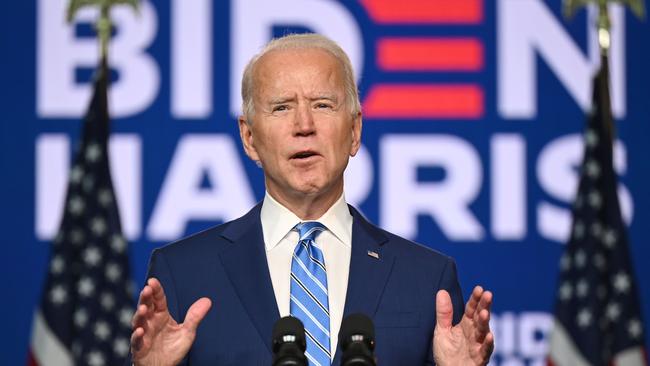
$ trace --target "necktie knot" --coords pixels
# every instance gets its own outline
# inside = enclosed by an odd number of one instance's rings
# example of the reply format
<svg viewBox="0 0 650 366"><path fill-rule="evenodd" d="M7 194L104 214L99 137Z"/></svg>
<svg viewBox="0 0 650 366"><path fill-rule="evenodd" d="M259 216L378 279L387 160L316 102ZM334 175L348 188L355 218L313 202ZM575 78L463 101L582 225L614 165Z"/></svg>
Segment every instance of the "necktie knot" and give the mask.
<svg viewBox="0 0 650 366"><path fill-rule="evenodd" d="M318 235L323 231L327 229L324 225L319 222L313 221L308 222L304 222L297 224L294 228L299 232L300 241L314 241Z"/></svg>

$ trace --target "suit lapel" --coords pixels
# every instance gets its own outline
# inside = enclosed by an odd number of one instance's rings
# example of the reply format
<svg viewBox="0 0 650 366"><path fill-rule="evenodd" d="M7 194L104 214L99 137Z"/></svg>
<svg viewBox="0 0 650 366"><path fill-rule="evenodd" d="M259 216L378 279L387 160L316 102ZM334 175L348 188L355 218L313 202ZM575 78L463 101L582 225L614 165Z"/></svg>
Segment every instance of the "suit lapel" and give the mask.
<svg viewBox="0 0 650 366"><path fill-rule="evenodd" d="M390 275L395 258L384 246L388 239L383 232L366 221L359 212L350 206L350 210L353 216L352 245L349 277L343 318L355 313L361 313L372 318L376 312L384 289ZM342 352L337 351L333 364L337 364Z"/></svg>
<svg viewBox="0 0 650 366"><path fill-rule="evenodd" d="M271 352L270 345L273 325L280 317L271 280L266 257L260 218L261 203L249 213L226 228L222 235L233 243L230 247L220 253L221 262L243 306L246 310L264 342Z"/></svg>

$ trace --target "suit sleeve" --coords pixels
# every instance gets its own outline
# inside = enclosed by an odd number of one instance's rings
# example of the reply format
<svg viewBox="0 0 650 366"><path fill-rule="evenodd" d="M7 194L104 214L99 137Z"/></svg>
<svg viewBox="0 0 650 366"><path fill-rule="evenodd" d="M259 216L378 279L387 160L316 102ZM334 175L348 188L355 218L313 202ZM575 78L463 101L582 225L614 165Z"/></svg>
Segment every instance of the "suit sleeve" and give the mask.
<svg viewBox="0 0 650 366"><path fill-rule="evenodd" d="M155 249L150 257L146 279L154 277L160 282L164 291L166 297L168 309L171 316L179 323L183 321L183 319L179 313L179 308L176 287L172 272L166 259L164 252L159 249ZM132 365L131 355L130 353L125 365ZM189 364L186 357L179 365L187 366Z"/></svg>
<svg viewBox="0 0 650 366"><path fill-rule="evenodd" d="M464 303L461 289L459 284L455 262L452 258L448 258L440 279L438 286L438 290L444 289L449 293L452 301L453 309L453 325L459 324L464 312ZM435 365L433 357L433 342L430 342L430 349L428 353L428 361L424 364L428 366Z"/></svg>

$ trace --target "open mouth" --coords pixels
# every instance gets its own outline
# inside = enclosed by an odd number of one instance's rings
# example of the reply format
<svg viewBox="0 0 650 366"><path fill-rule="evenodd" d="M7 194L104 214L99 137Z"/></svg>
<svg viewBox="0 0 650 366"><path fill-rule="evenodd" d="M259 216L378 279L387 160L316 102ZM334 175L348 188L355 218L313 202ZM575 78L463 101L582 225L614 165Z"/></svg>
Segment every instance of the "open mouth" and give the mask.
<svg viewBox="0 0 650 366"><path fill-rule="evenodd" d="M317 152L309 151L301 151L296 153L291 156L291 159L306 159L319 154L315 153Z"/></svg>

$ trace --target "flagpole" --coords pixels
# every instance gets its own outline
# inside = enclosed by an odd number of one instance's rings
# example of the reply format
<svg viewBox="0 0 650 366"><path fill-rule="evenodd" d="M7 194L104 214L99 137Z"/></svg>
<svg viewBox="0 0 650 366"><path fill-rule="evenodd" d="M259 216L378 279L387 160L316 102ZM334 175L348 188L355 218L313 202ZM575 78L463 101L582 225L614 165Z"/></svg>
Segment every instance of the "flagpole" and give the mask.
<svg viewBox="0 0 650 366"><path fill-rule="evenodd" d="M610 32L611 26L611 21L608 6L612 3L618 3L630 7L633 13L640 18L645 18L644 0L565 0L564 5L564 12L566 17L570 18L574 15L578 8L593 4L598 5L598 18L596 23L598 35L598 42L600 53L600 58L601 64L595 81L599 84L604 83L608 85L593 85L594 88L598 87L606 92L600 94L599 106L604 109L602 113L610 117L601 119L606 124L605 128L613 142L615 133L614 119L611 118L612 114L610 102L609 87L609 52L611 45L611 36Z"/></svg>

